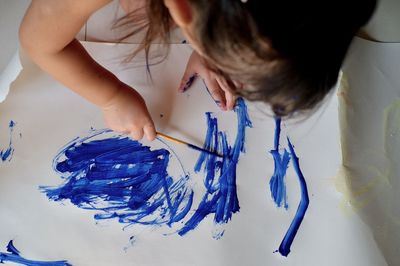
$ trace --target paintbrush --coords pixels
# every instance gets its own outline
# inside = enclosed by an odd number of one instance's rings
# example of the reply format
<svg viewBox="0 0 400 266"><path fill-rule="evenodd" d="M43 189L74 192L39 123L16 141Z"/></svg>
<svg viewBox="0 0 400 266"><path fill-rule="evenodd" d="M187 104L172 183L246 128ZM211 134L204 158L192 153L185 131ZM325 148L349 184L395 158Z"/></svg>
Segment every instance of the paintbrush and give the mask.
<svg viewBox="0 0 400 266"><path fill-rule="evenodd" d="M195 145L187 142L180 139L175 138L171 136L158 132L156 132L158 136L159 136L165 139L173 142L178 144L182 144L187 146L192 149L210 154L215 156L222 157L224 156L214 151L207 150L198 146Z"/></svg>

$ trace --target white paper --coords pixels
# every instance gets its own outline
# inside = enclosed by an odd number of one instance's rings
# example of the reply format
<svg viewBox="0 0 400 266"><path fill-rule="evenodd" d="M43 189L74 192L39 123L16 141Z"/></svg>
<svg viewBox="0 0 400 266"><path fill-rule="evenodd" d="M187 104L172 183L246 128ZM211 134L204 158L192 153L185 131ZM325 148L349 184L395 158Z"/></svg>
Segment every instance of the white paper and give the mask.
<svg viewBox="0 0 400 266"><path fill-rule="evenodd" d="M0 252L5 252L5 246L11 238L24 256L40 260L66 260L74 265L262 265L352 266L357 265L369 266L386 265L367 226L353 213L345 213L340 207L341 197L334 185L334 178L340 169L341 159L337 113L338 107L336 96L331 97L320 110L307 120L296 123L285 123L282 127L281 148L287 147L286 135L290 137L300 161L300 166L308 184L310 204L287 258L275 252L279 246L295 214L300 198L299 180L290 162L286 180L289 210L278 209L272 201L269 190L269 181L274 169L274 162L269 151L273 148L275 121L263 111L261 104L247 103L253 128L246 130L246 152L240 156L237 172L237 190L240 209L223 228L216 227L212 215L205 218L196 229L181 237L167 227L156 228L143 226L134 226L126 228L115 220L96 223L93 216L96 212L80 209L66 200L63 204L51 201L37 188L42 185L58 185L62 183L61 177L52 169L52 161L61 148L76 137L88 135L91 127L104 128L100 110L55 81L32 65L27 64L13 85L9 97L0 106L0 148L8 146L10 134L7 126L11 120L16 122L13 134L13 147L15 151L11 160L0 164L0 211L3 217L0 221ZM187 45L172 45L168 59L162 63L151 67L154 83L150 82L142 60L126 65L120 63L124 55L133 49L132 45L116 45L85 43L86 48L99 62L115 73L122 80L140 91L145 99L158 130L201 146L206 132L205 112L213 112L218 119L220 129L227 132L229 143L233 142L237 126L236 113L220 111L198 79L184 95L176 92L190 52ZM204 173L194 173L193 167L200 153L185 146L169 143L191 176L190 185L199 196L204 189ZM212 235L219 230L225 230L223 236L217 241ZM178 163L171 158L171 172L176 171ZM161 143L143 143L154 148L160 148ZM135 236L135 243L130 244L130 236ZM198 197L191 210L196 209Z"/></svg>
<svg viewBox="0 0 400 266"><path fill-rule="evenodd" d="M399 133L400 119L400 78L399 73L400 51L400 44L392 43L377 43L357 38L351 48L344 72L345 78L340 91L341 115L341 125L344 171L342 178L345 200L359 213L363 220L372 230L377 243L385 257L389 265L400 265L400 259L398 248L400 244L400 170L399 166L400 150Z"/></svg>

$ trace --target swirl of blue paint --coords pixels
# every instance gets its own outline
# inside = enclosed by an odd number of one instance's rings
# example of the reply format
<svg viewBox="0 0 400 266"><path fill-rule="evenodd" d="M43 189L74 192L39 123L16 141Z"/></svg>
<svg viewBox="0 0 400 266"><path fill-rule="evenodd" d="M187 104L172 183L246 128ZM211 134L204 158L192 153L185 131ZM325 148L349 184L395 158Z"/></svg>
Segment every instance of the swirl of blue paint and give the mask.
<svg viewBox="0 0 400 266"><path fill-rule="evenodd" d="M99 130L88 136L75 139L65 146L53 160L53 167L65 180L63 184L57 187L40 186L40 188L50 200L61 201L68 199L79 208L98 211L94 216L95 220L116 219L121 223L128 224L160 225L165 224L170 225L184 218L192 205L193 191L185 185L188 177L185 173L176 181L168 174L167 169L171 152L165 149L152 150L148 147L125 136L118 135L103 137L111 130Z"/></svg>

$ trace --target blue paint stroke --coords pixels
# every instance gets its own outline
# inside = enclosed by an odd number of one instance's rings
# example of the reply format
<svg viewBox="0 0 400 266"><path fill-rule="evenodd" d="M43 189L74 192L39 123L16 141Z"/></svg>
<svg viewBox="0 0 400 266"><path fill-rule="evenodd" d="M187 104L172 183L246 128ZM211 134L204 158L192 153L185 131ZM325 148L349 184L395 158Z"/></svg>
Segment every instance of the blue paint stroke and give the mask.
<svg viewBox="0 0 400 266"><path fill-rule="evenodd" d="M7 251L10 253L6 253L0 252L0 263L3 264L6 262L10 262L22 265L31 266L72 266L66 261L37 261L24 258L20 255L20 253L16 247L14 245L12 240L8 243L7 247Z"/></svg>
<svg viewBox="0 0 400 266"><path fill-rule="evenodd" d="M206 175L204 182L206 192L193 215L177 233L182 236L197 227L200 222L208 215L214 213L214 222L217 224L227 223L231 218L233 213L239 212L239 201L237 196L236 181L236 169L240 154L245 152L245 131L247 127L253 127L247 112L247 107L243 99L239 99L235 108L237 115L238 123L237 136L232 148L228 143L226 133L218 130L218 123L216 118L210 113L206 113L208 129L206 135L204 147L207 150L213 150L224 156L220 157L211 155L205 152L201 153L197 162L194 168L195 172L203 170ZM220 236L224 235L221 232Z"/></svg>
<svg viewBox="0 0 400 266"><path fill-rule="evenodd" d="M274 149L270 151L271 155L273 156L274 162L274 172L271 178L269 183L270 187L271 195L277 207L283 207L288 210L288 205L287 200L285 179L286 173L290 159L288 151L285 148L282 155L279 151L279 147L281 128L281 118L275 116L275 124L276 126L275 130L274 143Z"/></svg>
<svg viewBox="0 0 400 266"><path fill-rule="evenodd" d="M0 158L3 162L7 161L11 161L14 151L13 145L12 142L13 131L16 124L15 122L11 120L9 123L10 136L9 140L9 144L7 148L2 150L0 150Z"/></svg>
<svg viewBox="0 0 400 266"><path fill-rule="evenodd" d="M287 139L290 152L294 169L299 179L300 186L301 192L301 199L297 211L289 228L286 233L284 238L281 243L279 249L279 253L284 256L288 256L290 252L290 248L300 226L307 210L309 203L309 198L307 186L306 182L299 165L299 158L297 157L293 146L288 137Z"/></svg>
<svg viewBox="0 0 400 266"><path fill-rule="evenodd" d="M55 158L53 162L53 168L61 175L65 182L58 187L41 186L40 189L45 192L48 198L54 201L62 201L68 199L79 208L97 211L93 218L97 220L117 219L121 223L129 225L135 224L152 225L160 225L167 224L168 226L183 219L190 210L193 199L193 191L185 185L188 178L186 174L176 181L168 174L167 169L171 153L165 149L152 150L148 147L125 136L115 135L105 138L104 134L112 132L108 130L98 130L86 137L78 138L67 144Z"/></svg>

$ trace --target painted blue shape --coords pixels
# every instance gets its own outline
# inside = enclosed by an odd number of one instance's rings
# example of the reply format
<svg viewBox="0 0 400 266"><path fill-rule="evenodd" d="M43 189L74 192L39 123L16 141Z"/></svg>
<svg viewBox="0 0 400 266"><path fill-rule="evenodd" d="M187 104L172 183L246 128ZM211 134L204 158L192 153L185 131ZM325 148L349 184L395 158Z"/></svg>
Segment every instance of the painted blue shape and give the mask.
<svg viewBox="0 0 400 266"><path fill-rule="evenodd" d="M289 228L286 233L284 238L281 243L279 249L279 253L284 256L288 256L290 252L290 248L300 226L302 222L309 205L309 198L307 186L306 182L299 165L299 159L296 155L294 148L288 137L287 139L290 152L292 159L292 163L295 171L299 179L300 188L301 192L301 199L296 213Z"/></svg>
<svg viewBox="0 0 400 266"><path fill-rule="evenodd" d="M18 249L16 249L16 248L13 244L13 242L14 241L10 240L7 246L7 251L15 255L19 255L20 253Z"/></svg>
<svg viewBox="0 0 400 266"><path fill-rule="evenodd" d="M210 214L214 214L214 222L217 224L227 223L231 218L233 213L239 212L239 201L237 196L236 181L236 170L239 159L241 153L245 152L245 132L247 127L253 127L247 112L247 107L243 99L239 99L235 108L237 116L238 124L237 133L234 145L230 147L225 133L218 130L218 123L216 118L210 113L206 113L208 128L204 144L204 149L216 151L224 157L215 156L205 152L201 153L194 168L197 173L203 169L205 175L204 184L206 192L193 215L177 233L181 236L196 228L203 219ZM223 236L222 232L219 236Z"/></svg>
<svg viewBox="0 0 400 266"><path fill-rule="evenodd" d="M7 249L8 253L6 253L0 252L0 263L3 264L6 262L10 262L22 265L29 266L72 266L68 262L64 260L62 261L40 261L23 258L18 250L14 245L12 240L7 244Z"/></svg>
<svg viewBox="0 0 400 266"><path fill-rule="evenodd" d="M281 128L281 118L275 116L275 124L276 126L275 130L274 143L274 149L270 151L271 155L273 156L274 162L274 172L270 180L269 184L270 186L271 196L275 203L277 207L283 207L288 210L288 205L287 200L285 179L286 173L290 159L289 153L285 148L282 155L279 151L279 147Z"/></svg>
<svg viewBox="0 0 400 266"><path fill-rule="evenodd" d="M13 135L13 131L16 124L15 122L11 120L9 123L9 127L10 135L8 147L4 149L0 150L0 157L1 161L5 162L6 161L11 161L14 151L12 140Z"/></svg>
<svg viewBox="0 0 400 266"><path fill-rule="evenodd" d="M121 223L129 225L135 224L156 225L171 224L179 221L185 217L191 207L193 199L193 191L185 185L188 178L183 169L183 175L176 181L168 174L167 169L171 153L165 149L152 150L148 147L125 136L116 135L104 137L111 130L99 130L88 136L75 139L65 146L53 161L53 167L65 180L63 184L57 187L40 186L40 188L51 200L58 201L69 200L75 205L83 209L93 210L97 212L93 217L97 220L117 219Z"/></svg>

